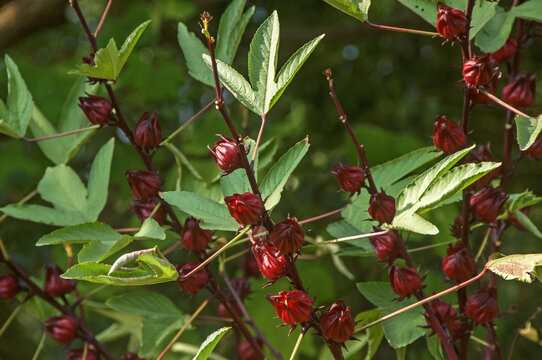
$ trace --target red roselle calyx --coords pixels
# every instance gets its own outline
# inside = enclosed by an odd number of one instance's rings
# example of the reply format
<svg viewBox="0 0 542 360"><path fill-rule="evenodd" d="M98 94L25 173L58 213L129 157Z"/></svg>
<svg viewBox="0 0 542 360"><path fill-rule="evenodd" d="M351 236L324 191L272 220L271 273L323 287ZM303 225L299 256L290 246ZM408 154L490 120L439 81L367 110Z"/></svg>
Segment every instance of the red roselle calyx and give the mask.
<svg viewBox="0 0 542 360"><path fill-rule="evenodd" d="M390 231L390 232L380 235L373 236L369 238L369 240L375 254L379 260L388 262L388 264L392 264L400 255L399 242L403 241L399 233L395 231ZM379 228L374 227L375 232L383 230Z"/></svg>
<svg viewBox="0 0 542 360"><path fill-rule="evenodd" d="M305 233L295 217L292 218L288 218L275 225L270 235L271 240L281 254L295 252L303 247Z"/></svg>
<svg viewBox="0 0 542 360"><path fill-rule="evenodd" d="M177 269L179 273L179 277L177 281L182 289L189 293L194 294L200 290L204 288L208 280L208 276L204 268L200 269L188 277L184 277L188 274L200 264L194 263L185 263L177 265Z"/></svg>
<svg viewBox="0 0 542 360"><path fill-rule="evenodd" d="M409 297L417 291L421 289L421 279L416 269L403 267L396 265L392 265L389 270L388 273L390 280L390 284L394 292L399 296L398 301Z"/></svg>
<svg viewBox="0 0 542 360"><path fill-rule="evenodd" d="M475 56L464 63L463 68L463 77L465 82L470 85L475 86L479 86L486 85L493 77L495 72L493 66L493 62L488 54L481 56Z"/></svg>
<svg viewBox="0 0 542 360"><path fill-rule="evenodd" d="M336 177L342 190L346 192L354 193L358 192L359 193L364 184L365 177L362 169L358 166L353 166L335 165L331 168L333 169L333 173Z"/></svg>
<svg viewBox="0 0 542 360"><path fill-rule="evenodd" d="M46 265L45 272L45 280L43 286L43 290L48 294L54 297L58 296L62 296L67 294L74 290L75 286L75 282L68 279L64 279L59 276L63 274L63 270L58 266L54 264Z"/></svg>
<svg viewBox="0 0 542 360"><path fill-rule="evenodd" d="M133 134L134 138L134 142L142 148L147 149L153 149L157 147L162 140L161 126L156 113L153 112L150 116L146 111L140 119L137 124L134 130Z"/></svg>
<svg viewBox="0 0 542 360"><path fill-rule="evenodd" d="M155 208L160 202L157 198L148 198L131 202L131 206L132 210L139 219L142 222L149 217ZM157 210L153 216L154 220L161 225L165 224L167 220L167 215L166 210L164 206L160 206Z"/></svg>
<svg viewBox="0 0 542 360"><path fill-rule="evenodd" d="M265 278L271 281L275 281L280 278L286 275L286 260L283 255L280 254L279 250L275 247L271 245L266 245L254 244L252 247L252 252L257 263L261 274Z"/></svg>
<svg viewBox="0 0 542 360"><path fill-rule="evenodd" d="M87 97L79 97L79 106L82 110L89 121L93 124L103 126L107 124L111 118L113 108L111 102L107 99L103 97L87 94Z"/></svg>
<svg viewBox="0 0 542 360"><path fill-rule="evenodd" d="M479 191L472 196L470 200L470 206L474 215L485 223L488 224L494 223L508 197L508 195L500 188L495 188L487 187Z"/></svg>
<svg viewBox="0 0 542 360"><path fill-rule="evenodd" d="M234 194L224 198L226 204L231 215L236 221L242 225L252 225L258 223L261 216L263 216L265 212L265 207L263 201L256 195L249 192L241 194Z"/></svg>
<svg viewBox="0 0 542 360"><path fill-rule="evenodd" d="M66 360L83 360L84 350L85 349L71 349L73 350L69 350L66 354ZM88 350L86 356L86 360L99 360L100 358L99 353L93 350L89 349Z"/></svg>
<svg viewBox="0 0 542 360"><path fill-rule="evenodd" d="M497 300L497 293L495 288L491 287L480 291L469 296L466 305L466 309L467 315L477 323L486 323L491 321L496 318L499 312Z"/></svg>
<svg viewBox="0 0 542 360"><path fill-rule="evenodd" d="M449 245L447 251L447 255L442 258L442 267L448 281L449 280L455 280L459 283L467 280L472 277L472 275L476 268L476 265L472 256L468 249L461 242L454 245L456 246Z"/></svg>
<svg viewBox="0 0 542 360"><path fill-rule="evenodd" d="M332 304L319 318L319 323L324 337L330 340L337 342L342 343L351 338L354 330L355 323L352 317L350 307L347 307L342 300L339 300Z"/></svg>
<svg viewBox="0 0 542 360"><path fill-rule="evenodd" d="M200 221L192 217L188 217L185 222L183 228L181 232L181 239L185 247L190 250L203 250L207 248L208 244L212 238L212 233L210 230L206 230L202 229L199 225Z"/></svg>
<svg viewBox="0 0 542 360"><path fill-rule="evenodd" d="M128 170L125 175L131 189L134 195L138 199L143 199L148 198L158 193L161 186L160 177L155 173L150 171L138 170Z"/></svg>
<svg viewBox="0 0 542 360"><path fill-rule="evenodd" d="M463 234L463 219L461 216L457 216L459 217L456 217L452 226L451 231L454 237L461 239Z"/></svg>
<svg viewBox="0 0 542 360"><path fill-rule="evenodd" d="M232 138L223 135L217 134L221 139L215 143L213 150L208 145L207 147L209 151L213 157L218 166L224 171L223 175L226 175L239 168L243 168L243 165L241 153L236 141ZM248 148L247 151L248 154Z"/></svg>
<svg viewBox="0 0 542 360"><path fill-rule="evenodd" d="M434 124L433 133L433 141L436 148L448 154L454 153L466 146L466 136L462 127L458 124L452 121L446 116L436 116L436 120Z"/></svg>
<svg viewBox="0 0 542 360"><path fill-rule="evenodd" d="M312 314L313 299L309 297L306 293L300 290L294 290L290 291L282 291L277 295L266 295L266 299L273 305L278 317L282 320L285 325L296 325L308 321Z"/></svg>
<svg viewBox="0 0 542 360"><path fill-rule="evenodd" d="M522 152L525 154L532 159L539 160L542 156L542 135L539 135L536 139L534 143L527 149Z"/></svg>
<svg viewBox="0 0 542 360"><path fill-rule="evenodd" d="M376 193L371 195L369 203L369 207L368 211L373 220L375 220L382 224L383 223L391 223L395 215L396 210L396 206L395 199L391 196L386 194L382 190L380 193Z"/></svg>
<svg viewBox="0 0 542 360"><path fill-rule="evenodd" d="M466 17L464 12L455 9L438 2L437 5L437 23L436 25L438 33L443 37L449 40L459 38L465 33L466 29Z"/></svg>
<svg viewBox="0 0 542 360"><path fill-rule="evenodd" d="M55 339L59 344L68 344L75 338L78 324L78 321L74 318L70 316L66 315L61 315L63 316L48 317L45 323L45 333L49 335Z"/></svg>
<svg viewBox="0 0 542 360"><path fill-rule="evenodd" d="M14 298L21 289L18 280L16 276L8 273L9 274L4 274L0 276L0 299L7 300Z"/></svg>
<svg viewBox="0 0 542 360"><path fill-rule="evenodd" d="M434 312L438 320L444 329L446 333L450 335L452 342L459 338L460 332L460 327L458 322L458 318L456 313L452 306L439 298L434 300L429 303ZM429 316L426 311L424 315L426 319L427 325L431 328L433 333L437 333L434 328Z"/></svg>
<svg viewBox="0 0 542 360"><path fill-rule="evenodd" d="M515 56L517 49L517 39L510 37L512 38L508 38L504 45L498 50L490 54L492 59L499 63L505 63Z"/></svg>
<svg viewBox="0 0 542 360"><path fill-rule="evenodd" d="M534 100L536 93L536 73L530 76L526 73L520 73L511 79L508 85L503 88L503 100L513 106L526 108L531 106Z"/></svg>

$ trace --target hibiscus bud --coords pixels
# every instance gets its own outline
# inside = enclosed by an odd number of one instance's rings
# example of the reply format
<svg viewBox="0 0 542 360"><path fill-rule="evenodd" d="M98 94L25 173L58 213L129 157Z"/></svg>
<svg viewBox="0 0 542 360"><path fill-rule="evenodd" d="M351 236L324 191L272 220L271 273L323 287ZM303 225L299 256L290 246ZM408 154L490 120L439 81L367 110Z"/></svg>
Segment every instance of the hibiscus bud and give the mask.
<svg viewBox="0 0 542 360"><path fill-rule="evenodd" d="M122 359L120 360L145 360L144 358L140 358L137 354L132 353L128 353L120 358Z"/></svg>
<svg viewBox="0 0 542 360"><path fill-rule="evenodd" d="M445 331L454 340L458 339L460 332L460 327L458 322L458 318L454 309L451 305L439 298L434 300L429 303L438 320ZM432 329L433 333L436 333L436 331L433 327L433 325L427 312L423 315L425 315L426 321L429 327Z"/></svg>
<svg viewBox="0 0 542 360"><path fill-rule="evenodd" d="M388 262L388 264L393 263L396 258L400 257L400 250L398 245L402 240L398 232L394 231L389 232L381 235L371 236L369 240L375 254L379 260ZM374 226L374 231L381 231L383 230Z"/></svg>
<svg viewBox="0 0 542 360"><path fill-rule="evenodd" d="M286 259L281 255L279 250L275 247L271 245L266 245L254 244L252 247L252 252L257 262L260 271L263 277L269 280L274 281L286 275Z"/></svg>
<svg viewBox="0 0 542 360"><path fill-rule="evenodd" d="M143 199L148 198L154 195L160 190L161 184L159 177L156 173L150 171L138 170L128 170L125 175L131 189L134 195L138 199Z"/></svg>
<svg viewBox="0 0 542 360"><path fill-rule="evenodd" d="M470 206L475 216L487 224L494 223L508 197L508 195L500 188L495 188L487 187L489 188L484 188L473 195L470 200Z"/></svg>
<svg viewBox="0 0 542 360"><path fill-rule="evenodd" d="M282 291L277 295L266 295L266 299L272 304L279 318L287 325L296 325L308 321L312 314L313 299L309 297L306 293L300 290L293 290L291 291Z"/></svg>
<svg viewBox="0 0 542 360"><path fill-rule="evenodd" d="M274 226L270 236L271 240L281 254L295 252L302 248L305 234L296 218L288 218L279 223Z"/></svg>
<svg viewBox="0 0 542 360"><path fill-rule="evenodd" d="M43 290L48 294L54 297L58 296L62 296L67 294L74 290L75 286L74 280L64 279L59 276L63 274L63 270L58 266L54 264L50 264L45 267L45 280L43 286Z"/></svg>
<svg viewBox="0 0 542 360"><path fill-rule="evenodd" d="M82 110L89 121L93 124L102 126L107 124L111 118L112 106L111 102L107 99L103 97L87 94L87 97L79 97L79 106Z"/></svg>
<svg viewBox="0 0 542 360"><path fill-rule="evenodd" d="M494 95L497 91L499 78L498 76L494 76L489 82L488 84L478 87L472 86L468 86L468 89L473 106L477 104L485 105L493 103L493 100L483 93L480 89L482 89Z"/></svg>
<svg viewBox="0 0 542 360"><path fill-rule="evenodd" d="M466 163L495 162L499 161L492 153L489 147L489 144L485 145L478 145L474 150L469 153L465 159ZM490 183L493 179L499 176L501 170L499 166L470 185L471 188L483 187Z"/></svg>
<svg viewBox="0 0 542 360"><path fill-rule="evenodd" d="M362 170L359 166L353 166L335 165L331 168L333 169L333 173L336 177L342 190L346 192L354 193L358 192L359 193L364 184L364 174Z"/></svg>
<svg viewBox="0 0 542 360"><path fill-rule="evenodd" d="M463 234L463 228L464 224L463 219L461 216L457 216L459 217L456 217L452 226L451 231L454 236L459 239L461 239Z"/></svg>
<svg viewBox="0 0 542 360"><path fill-rule="evenodd" d="M466 29L466 17L464 12L455 9L438 2L437 5L437 23L436 25L438 33L443 37L447 39L452 40L461 37L465 33Z"/></svg>
<svg viewBox="0 0 542 360"><path fill-rule="evenodd" d="M434 124L433 133L433 140L434 144L437 149L449 154L454 153L466 146L466 136L462 127L458 124L452 121L446 116L436 116L436 120Z"/></svg>
<svg viewBox="0 0 542 360"><path fill-rule="evenodd" d="M134 135L134 142L141 147L145 149L153 149L157 147L162 140L161 127L157 114L153 112L150 116L146 111L140 119L137 124L134 130L133 137Z"/></svg>
<svg viewBox="0 0 542 360"><path fill-rule="evenodd" d="M536 93L536 73L530 76L526 73L521 73L510 79L509 85L506 85L503 89L503 100L513 106L526 108L531 106L534 100Z"/></svg>
<svg viewBox="0 0 542 360"><path fill-rule="evenodd" d="M194 263L184 263L177 265L177 269L179 273L179 277L177 281L182 289L189 293L194 294L200 290L204 288L208 280L208 276L204 268L200 269L188 277L184 277L188 274L200 264Z"/></svg>
<svg viewBox="0 0 542 360"><path fill-rule="evenodd" d="M256 352L251 344L246 340L244 340L238 345L237 349L238 359L249 360L259 360L260 358L258 354ZM257 342L260 343L259 339Z"/></svg>
<svg viewBox="0 0 542 360"><path fill-rule="evenodd" d="M510 37L500 49L490 54L492 59L499 63L504 63L508 62L511 58L515 56L517 49L517 42L515 38Z"/></svg>
<svg viewBox="0 0 542 360"><path fill-rule="evenodd" d="M21 289L16 276L8 273L0 276L0 299L7 300L14 298Z"/></svg>
<svg viewBox="0 0 542 360"><path fill-rule="evenodd" d="M490 58L489 54L481 56L475 56L464 63L463 68L463 77L465 82L470 85L477 86L486 85L490 81L494 74L493 62Z"/></svg>
<svg viewBox="0 0 542 360"><path fill-rule="evenodd" d="M135 214L140 220L142 222L149 217L155 208L160 202L157 198L148 198L131 202L131 206L132 210ZM157 210L153 217L154 220L161 225L165 224L167 220L167 213L165 208L162 204Z"/></svg>
<svg viewBox="0 0 542 360"><path fill-rule="evenodd" d="M226 204L231 215L236 221L242 225L251 225L255 224L259 221L260 217L264 215L265 211L265 207L263 201L256 195L250 192L246 192L242 194L234 194L224 198Z"/></svg>
<svg viewBox="0 0 542 360"><path fill-rule="evenodd" d="M531 146L527 149L522 152L532 159L539 160L542 156L542 135L539 135Z"/></svg>
<svg viewBox="0 0 542 360"><path fill-rule="evenodd" d="M382 192L371 195L370 199L368 212L372 218L380 223L391 223L395 215L396 209L396 205L395 200L393 197L386 194L382 191Z"/></svg>
<svg viewBox="0 0 542 360"><path fill-rule="evenodd" d="M212 236L212 232L210 230L206 230L202 229L199 225L200 221L192 217L188 217L186 220L180 235L181 235L181 239L185 247L190 250L202 250L206 249L208 244L211 240Z"/></svg>
<svg viewBox="0 0 542 360"><path fill-rule="evenodd" d="M471 277L476 268L476 265L472 256L468 249L460 242L455 245L456 246L449 245L447 251L447 255L442 258L442 267L448 281L449 280L455 280L459 283L466 281Z"/></svg>
<svg viewBox="0 0 542 360"><path fill-rule="evenodd" d="M396 265L392 265L389 270L388 273L390 280L390 284L394 292L399 296L399 300L409 297L417 291L421 289L421 279L416 269L403 267Z"/></svg>
<svg viewBox="0 0 542 360"><path fill-rule="evenodd" d="M243 163L241 153L236 141L232 138L217 134L221 139L215 143L213 151L208 145L207 147L212 156L219 167L221 169L224 171L223 175L226 175L239 168L243 168Z"/></svg>
<svg viewBox="0 0 542 360"><path fill-rule="evenodd" d="M319 318L319 322L323 335L326 339L341 343L345 342L347 340L352 336L355 324L351 314L350 307L345 306L343 300L339 300L332 304Z"/></svg>
<svg viewBox="0 0 542 360"><path fill-rule="evenodd" d="M76 319L70 316L66 315L56 316L47 318L45 325L45 333L51 336L60 344L68 344L75 338L77 329L78 323Z"/></svg>
<svg viewBox="0 0 542 360"><path fill-rule="evenodd" d="M466 305L466 309L467 315L477 323L486 323L491 321L496 318L499 312L497 300L497 294L496 289L492 287L480 291L469 296Z"/></svg>
<svg viewBox="0 0 542 360"><path fill-rule="evenodd" d="M85 349L71 349L73 350L69 350L66 354L66 360L83 360L84 350ZM91 349L88 349L87 352L86 356L86 360L99 360L100 358L99 353Z"/></svg>

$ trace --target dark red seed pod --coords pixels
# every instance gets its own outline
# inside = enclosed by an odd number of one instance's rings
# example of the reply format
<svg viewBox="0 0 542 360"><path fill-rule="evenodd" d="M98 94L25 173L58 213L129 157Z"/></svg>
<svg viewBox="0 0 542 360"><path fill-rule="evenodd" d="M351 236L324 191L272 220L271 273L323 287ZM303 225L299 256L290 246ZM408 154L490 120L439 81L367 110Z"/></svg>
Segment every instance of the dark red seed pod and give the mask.
<svg viewBox="0 0 542 360"><path fill-rule="evenodd" d="M17 278L15 275L8 273L9 274L4 274L0 276L0 299L9 300L15 297L21 289Z"/></svg>
<svg viewBox="0 0 542 360"><path fill-rule="evenodd" d="M468 90L470 94L470 98L473 105L479 104L482 105L487 105L492 103L494 101L476 87L472 86L468 86ZM488 84L478 87L494 95L496 94L498 87L499 76L494 76L489 82Z"/></svg>
<svg viewBox="0 0 542 360"><path fill-rule="evenodd" d="M335 165L331 168L333 169L333 173L336 177L342 190L346 192L354 193L358 192L359 193L364 184L365 177L362 169L358 166L353 166Z"/></svg>
<svg viewBox="0 0 542 360"><path fill-rule="evenodd" d="M421 279L416 269L403 267L396 265L394 265L389 268L388 274L390 279L390 284L394 292L398 295L400 300L404 299L409 297L417 291L421 289Z"/></svg>
<svg viewBox="0 0 542 360"><path fill-rule="evenodd" d="M58 266L54 264L50 264L45 267L45 280L43 286L43 290L48 294L53 297L66 295L67 294L74 290L75 286L74 280L64 279L59 276L62 275L64 271Z"/></svg>
<svg viewBox="0 0 542 360"><path fill-rule="evenodd" d="M395 200L393 197L386 194L382 191L382 192L371 195L369 203L369 207L368 211L373 220L375 220L381 223L391 223L395 215L396 209L396 205Z"/></svg>
<svg viewBox="0 0 542 360"><path fill-rule="evenodd" d="M190 250L203 250L207 248L208 244L212 238L212 233L210 230L206 230L202 229L199 225L200 221L192 217L188 217L186 220L180 235L181 235L181 239L185 247Z"/></svg>
<svg viewBox="0 0 542 360"><path fill-rule="evenodd" d="M455 219L451 229L452 234L458 239L462 239L463 233L463 227L464 223L463 222L463 218L460 216L459 216L455 218Z"/></svg>
<svg viewBox="0 0 542 360"><path fill-rule="evenodd" d="M510 37L500 49L490 54L492 59L499 63L505 63L515 56L517 49L517 39Z"/></svg>
<svg viewBox="0 0 542 360"><path fill-rule="evenodd" d="M436 25L438 33L443 37L450 40L454 39L459 38L465 33L466 29L466 16L464 12L455 9L438 2L437 5L437 23Z"/></svg>
<svg viewBox="0 0 542 360"><path fill-rule="evenodd" d="M155 173L150 171L138 170L128 170L125 175L131 189L134 195L138 199L145 199L157 194L160 189L161 185L159 176Z"/></svg>
<svg viewBox="0 0 542 360"><path fill-rule="evenodd" d="M270 236L271 240L275 246L280 252L282 254L295 252L303 247L305 233L295 217L291 218L288 218L279 223L274 226Z"/></svg>
<svg viewBox="0 0 542 360"><path fill-rule="evenodd" d="M242 168L243 166L242 158L240 150L236 142L233 138L227 137L223 135L217 134L221 139L215 143L213 150L208 145L207 147L220 169L224 171L223 175L226 175L239 168Z"/></svg>
<svg viewBox="0 0 542 360"><path fill-rule="evenodd" d="M77 330L78 325L78 321L74 318L70 316L66 315L61 315L63 316L48 317L45 323L45 333L49 335L55 339L59 344L68 344L75 338Z"/></svg>
<svg viewBox="0 0 542 360"><path fill-rule="evenodd" d="M449 334L453 341L459 338L460 332L460 328L457 315L453 307L449 304L439 298L434 300L429 303L435 314L438 320L447 334ZM433 327L433 325L427 312L425 314L426 321L429 327L432 329L433 333L436 333L436 331Z"/></svg>
<svg viewBox="0 0 542 360"><path fill-rule="evenodd" d="M273 305L278 317L282 320L284 324L291 325L296 325L308 321L312 314L313 299L309 297L306 293L300 290L292 290L290 291L282 291L277 295L266 295L266 299Z"/></svg>
<svg viewBox="0 0 542 360"><path fill-rule="evenodd" d="M266 245L254 244L252 247L252 252L257 263L261 274L265 278L269 280L274 281L286 275L286 259L282 256L277 248L271 245Z"/></svg>
<svg viewBox="0 0 542 360"><path fill-rule="evenodd" d="M463 282L471 278L473 273L476 269L476 265L472 256L468 249L460 242L455 245L456 246L449 245L447 251L447 255L442 258L442 268L446 276L447 280L455 280L459 283Z"/></svg>
<svg viewBox="0 0 542 360"><path fill-rule="evenodd" d="M466 136L462 127L458 124L452 121L446 116L436 116L436 120L434 124L433 133L433 140L434 144L437 149L449 154L454 153L466 146Z"/></svg>
<svg viewBox="0 0 542 360"><path fill-rule="evenodd" d="M402 241L401 237L399 233L395 231L391 231L385 234L373 236L369 238L369 240L375 254L379 260L388 262L388 264L392 264L394 260L400 257L400 250L399 245ZM379 228L374 227L375 232L383 230Z"/></svg>
<svg viewBox="0 0 542 360"><path fill-rule="evenodd" d="M482 189L473 195L470 200L470 206L474 215L485 223L488 224L494 223L508 197L508 195L500 188L494 188L488 187Z"/></svg>
<svg viewBox="0 0 542 360"><path fill-rule="evenodd" d="M122 359L120 360L145 360L145 359L140 357L136 354L132 353L128 353L120 358Z"/></svg>
<svg viewBox="0 0 542 360"><path fill-rule="evenodd" d="M464 63L463 68L463 77L465 82L470 85L475 86L480 86L488 84L494 75L493 61L491 59L489 54L481 56L475 56Z"/></svg>
<svg viewBox="0 0 542 360"><path fill-rule="evenodd" d="M134 130L133 134L134 138L134 142L142 148L147 149L153 149L157 147L162 140L162 133L161 126L157 114L153 112L150 116L146 111L140 119L137 124Z"/></svg>
<svg viewBox="0 0 542 360"><path fill-rule="evenodd" d="M131 206L132 210L139 219L142 222L150 216L154 209L160 202L157 198L148 198L131 202ZM164 206L160 206L152 218L161 225L165 224L167 220L167 214L166 210Z"/></svg>
<svg viewBox="0 0 542 360"><path fill-rule="evenodd" d="M499 312L497 298L497 294L496 289L492 287L480 291L469 296L466 305L466 309L467 315L477 323L486 323L491 321L496 318Z"/></svg>
<svg viewBox="0 0 542 360"><path fill-rule="evenodd" d="M237 350L238 358L244 360L260 360L259 356L254 349L250 343L246 340L245 340L239 344L237 348ZM260 343L260 341L257 342Z"/></svg>
<svg viewBox="0 0 542 360"><path fill-rule="evenodd" d="M536 93L536 73L530 76L526 73L520 73L511 79L508 85L503 88L503 100L513 106L526 108L531 106L534 100Z"/></svg>
<svg viewBox="0 0 542 360"><path fill-rule="evenodd" d="M193 294L204 288L208 280L208 276L203 267L188 277L184 277L188 274L200 264L194 263L185 263L177 265L177 269L179 273L179 277L177 281L182 289L187 292Z"/></svg>
<svg viewBox="0 0 542 360"><path fill-rule="evenodd" d="M485 145L479 145L465 157L465 162L468 163L493 162L498 162L497 158L493 155L490 149L489 144ZM501 170L499 166L470 185L471 188L476 188L485 186L491 182L494 179L499 176Z"/></svg>
<svg viewBox="0 0 542 360"><path fill-rule="evenodd" d="M79 106L82 110L89 121L93 124L103 126L107 124L111 118L112 114L111 113L113 108L111 102L107 99L103 97L87 94L87 97L79 97Z"/></svg>
<svg viewBox="0 0 542 360"><path fill-rule="evenodd" d="M353 334L355 323L351 313L350 307L347 307L342 300L339 300L332 304L319 318L319 322L323 335L326 339L341 343L342 343L349 339Z"/></svg>
<svg viewBox="0 0 542 360"><path fill-rule="evenodd" d="M66 354L66 360L83 360L84 350L85 349L71 349L73 350L69 350ZM86 356L86 360L99 360L100 358L99 353L91 349L88 349Z"/></svg>
<svg viewBox="0 0 542 360"><path fill-rule="evenodd" d="M542 156L542 135L539 135L536 139L534 143L527 149L522 152L532 159L537 160L539 160Z"/></svg>
<svg viewBox="0 0 542 360"><path fill-rule="evenodd" d="M265 207L263 201L256 195L249 192L241 194L234 194L224 198L226 204L231 215L236 221L242 225L252 225L258 223L261 216L263 216L265 212Z"/></svg>

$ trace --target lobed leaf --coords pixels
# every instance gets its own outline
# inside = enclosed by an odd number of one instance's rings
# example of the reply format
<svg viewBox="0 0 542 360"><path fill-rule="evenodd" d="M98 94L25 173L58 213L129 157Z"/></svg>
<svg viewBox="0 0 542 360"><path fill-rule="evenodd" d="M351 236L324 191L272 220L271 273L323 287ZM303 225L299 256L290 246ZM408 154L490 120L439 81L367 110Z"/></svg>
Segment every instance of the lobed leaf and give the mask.
<svg viewBox="0 0 542 360"><path fill-rule="evenodd" d="M492 259L486 263L485 268L507 280L516 280L529 283L531 283L537 278L540 282L541 280L542 273L539 267L542 266L542 254L516 254L507 256L499 257L499 254L493 254Z"/></svg>
<svg viewBox="0 0 542 360"><path fill-rule="evenodd" d="M515 119L516 119L517 136L518 143L521 151L528 149L535 141L539 135L542 130L542 115L540 115L535 118L526 118L522 116L517 115Z"/></svg>
<svg viewBox="0 0 542 360"><path fill-rule="evenodd" d="M324 0L325 2L341 11L362 21L368 20L368 14L369 8L371 4L371 0Z"/></svg>

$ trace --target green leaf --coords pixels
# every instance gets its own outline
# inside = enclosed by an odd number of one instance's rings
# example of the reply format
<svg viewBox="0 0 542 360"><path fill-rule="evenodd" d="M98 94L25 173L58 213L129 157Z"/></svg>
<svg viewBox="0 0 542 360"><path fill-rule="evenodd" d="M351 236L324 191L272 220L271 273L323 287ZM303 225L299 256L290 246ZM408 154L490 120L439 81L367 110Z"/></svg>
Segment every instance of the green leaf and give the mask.
<svg viewBox="0 0 542 360"><path fill-rule="evenodd" d="M151 318L145 318L142 323L142 339L141 346L139 350L139 355L148 358L155 358L163 349L171 334L181 328L185 324L189 317L184 315L180 318L165 317Z"/></svg>
<svg viewBox="0 0 542 360"><path fill-rule="evenodd" d="M527 190L522 193L510 194L504 206L510 212L515 212L526 207L534 205L542 202L542 197L538 197L529 190Z"/></svg>
<svg viewBox="0 0 542 360"><path fill-rule="evenodd" d="M398 230L410 231L426 235L435 235L439 233L439 231L437 227L412 211L409 210L401 213L395 216L392 223L391 228Z"/></svg>
<svg viewBox="0 0 542 360"><path fill-rule="evenodd" d="M212 352L220 340L227 331L231 329L231 327L225 327L219 329L208 336L206 340L202 343L199 349L197 354L194 356L193 360L206 360Z"/></svg>
<svg viewBox="0 0 542 360"><path fill-rule="evenodd" d="M490 260L486 263L485 268L507 280L516 280L529 283L533 282L535 278L542 282L542 271L539 266L542 266L542 254L518 254L495 258L499 255L497 254L492 254L493 260Z"/></svg>
<svg viewBox="0 0 542 360"><path fill-rule="evenodd" d="M165 232L162 228L152 217L148 217L143 223L140 229L134 236L135 238L140 239L150 239L165 240L166 236Z"/></svg>
<svg viewBox="0 0 542 360"><path fill-rule="evenodd" d="M88 200L85 207L85 212L92 220L96 220L103 209L107 201L111 165L114 148L114 138L111 138L100 150L97 154L91 168L88 183Z"/></svg>
<svg viewBox="0 0 542 360"><path fill-rule="evenodd" d="M17 219L57 226L68 226L75 225L89 221L89 220L79 213L37 205L21 205L11 204L0 209L3 212L9 216Z"/></svg>
<svg viewBox="0 0 542 360"><path fill-rule="evenodd" d="M514 215L520 224L526 229L538 238L542 239L542 234L538 228L531 220L527 215L520 211L516 211L515 210Z"/></svg>
<svg viewBox="0 0 542 360"><path fill-rule="evenodd" d="M291 148L272 166L264 178L260 187L262 197L265 201L266 208L271 209L279 203L284 186L286 182L307 152L309 147L308 138L304 138Z"/></svg>
<svg viewBox="0 0 542 360"><path fill-rule="evenodd" d="M514 14L517 17L524 19L538 22L542 22L542 7L540 1L532 1L528 2L525 2L519 5L512 8L510 12Z"/></svg>
<svg viewBox="0 0 542 360"><path fill-rule="evenodd" d="M437 336L428 336L427 338L426 336L426 341L429 353L432 355L435 360L445 360L445 359L439 337Z"/></svg>
<svg viewBox="0 0 542 360"><path fill-rule="evenodd" d="M220 19L217 35L217 40L215 49L217 58L229 64L232 63L242 36L250 19L254 12L255 6L250 7L243 15L243 10L247 0L234 0L225 10ZM199 60L201 63L201 55Z"/></svg>
<svg viewBox="0 0 542 360"><path fill-rule="evenodd" d="M230 231L236 231L239 229L239 225L230 215L226 205L218 203L212 200L198 194L184 191L172 191L170 192L163 192L160 195L165 201L201 221L200 227L207 229Z"/></svg>
<svg viewBox="0 0 542 360"><path fill-rule="evenodd" d="M476 1L474 4L472 16L471 27L469 34L470 39L473 39L491 19L495 16L498 2L481 1ZM466 7L466 1L465 3L465 9Z"/></svg>
<svg viewBox="0 0 542 360"><path fill-rule="evenodd" d="M73 169L63 164L47 168L43 177L38 184L37 189L42 199L55 205L55 207L60 209L78 213L87 219L83 210L86 202L87 190L83 183ZM88 218L89 221L96 220Z"/></svg>
<svg viewBox="0 0 542 360"><path fill-rule="evenodd" d="M165 144L166 148L172 153L176 160L178 168L179 167L183 165L189 170L189 171L197 180L204 181L203 178L190 162L186 156L174 145L169 142ZM181 180L179 177L179 184ZM179 171L182 172L182 170Z"/></svg>
<svg viewBox="0 0 542 360"><path fill-rule="evenodd" d="M437 19L437 15L436 2L429 0L397 0L402 4L421 17L427 22L432 25L435 26Z"/></svg>
<svg viewBox="0 0 542 360"><path fill-rule="evenodd" d="M535 118L526 118L522 116L517 115L515 119L516 119L517 134L518 143L522 151L527 149L533 144L540 133L542 129L542 115L540 115Z"/></svg>
<svg viewBox="0 0 542 360"><path fill-rule="evenodd" d="M202 55L209 55L209 51L202 43L194 33L188 31L186 25L179 21L178 28L178 41L186 61L190 75L197 80L209 86L214 87L213 75L211 69L205 65L205 64L202 60Z"/></svg>
<svg viewBox="0 0 542 360"><path fill-rule="evenodd" d="M366 353L365 360L369 360L373 358L377 351L380 346L382 340L384 336L384 331L381 323L371 327L366 330L367 336L367 344L368 348ZM368 310L358 314L355 319L357 326L362 326L371 322L378 319L383 311L381 308L374 309Z"/></svg>
<svg viewBox="0 0 542 360"><path fill-rule="evenodd" d="M136 28L126 39L119 52L114 39L110 39L106 47L98 50L94 58L95 66L91 66L90 64L79 64L76 70L71 70L69 74L98 78L101 79L116 80L136 44L143 32L149 24L151 20L147 20Z"/></svg>
<svg viewBox="0 0 542 360"><path fill-rule="evenodd" d="M136 291L127 293L110 298L106 301L106 305L115 310L126 313L136 315L141 315L155 317L177 317L183 314L182 313L169 298L159 293L148 291Z"/></svg>
<svg viewBox="0 0 542 360"><path fill-rule="evenodd" d="M505 43L509 36L513 26L515 18L514 12L506 12L502 7L495 7L496 13L485 25L478 33L475 39L476 45L484 52L493 52L501 48Z"/></svg>
<svg viewBox="0 0 542 360"><path fill-rule="evenodd" d="M362 21L368 20L368 14L369 8L371 4L371 0L323 0L327 3L341 11Z"/></svg>
<svg viewBox="0 0 542 360"><path fill-rule="evenodd" d="M146 285L166 282L176 280L179 276L177 271L174 266L165 260L161 259L149 254L144 254L135 259L143 268L131 269L127 271L120 270L113 272L109 277L107 274L112 266L95 262L86 262L74 265L61 276L68 279L83 280L96 283L101 283L114 285L129 286Z"/></svg>

